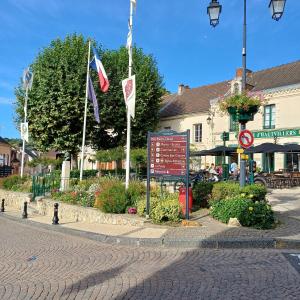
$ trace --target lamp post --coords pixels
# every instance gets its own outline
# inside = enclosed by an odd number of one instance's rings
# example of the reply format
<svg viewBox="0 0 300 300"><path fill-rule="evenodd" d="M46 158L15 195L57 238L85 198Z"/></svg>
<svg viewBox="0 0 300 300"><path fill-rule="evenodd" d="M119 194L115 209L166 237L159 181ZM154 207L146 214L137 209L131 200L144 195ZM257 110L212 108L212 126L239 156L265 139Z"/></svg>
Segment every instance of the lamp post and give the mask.
<svg viewBox="0 0 300 300"><path fill-rule="evenodd" d="M243 37L242 60L242 71L243 69L242 78L242 93L246 92L246 30L247 28L246 23L247 13L246 15L247 9L247 2L248 1L244 0L244 7L243 11L244 15L243 22ZM210 24L214 27L219 24L219 19L221 11L222 11L222 7L217 0L212 0L207 8L207 12L209 16ZM271 0L269 4L269 8L271 12L272 18L277 21L282 17L284 11L286 0ZM240 166L240 185L243 186L245 185L246 173L246 161L242 159ZM246 129L246 125L241 123L241 130Z"/></svg>

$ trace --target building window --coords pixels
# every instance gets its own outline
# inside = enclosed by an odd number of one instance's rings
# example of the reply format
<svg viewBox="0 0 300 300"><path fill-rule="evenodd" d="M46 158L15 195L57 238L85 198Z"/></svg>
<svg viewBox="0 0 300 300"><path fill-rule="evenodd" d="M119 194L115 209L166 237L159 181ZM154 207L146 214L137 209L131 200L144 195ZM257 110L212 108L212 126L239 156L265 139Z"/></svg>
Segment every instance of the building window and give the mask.
<svg viewBox="0 0 300 300"><path fill-rule="evenodd" d="M233 116L231 114L230 117L230 123L229 130L230 132L234 132L237 131L238 127L238 123L233 120Z"/></svg>
<svg viewBox="0 0 300 300"><path fill-rule="evenodd" d="M263 125L264 129L271 129L275 128L275 122L276 112L275 105L268 105L264 107L264 123Z"/></svg>
<svg viewBox="0 0 300 300"><path fill-rule="evenodd" d="M195 124L193 125L194 131L194 142L197 143L202 142L202 125L201 123L199 124Z"/></svg>
<svg viewBox="0 0 300 300"><path fill-rule="evenodd" d="M235 95L240 94L240 88L239 83L235 82L237 83L234 83L233 90L233 92Z"/></svg>
<svg viewBox="0 0 300 300"><path fill-rule="evenodd" d="M164 130L171 130L171 127L169 126L165 127L164 126Z"/></svg>

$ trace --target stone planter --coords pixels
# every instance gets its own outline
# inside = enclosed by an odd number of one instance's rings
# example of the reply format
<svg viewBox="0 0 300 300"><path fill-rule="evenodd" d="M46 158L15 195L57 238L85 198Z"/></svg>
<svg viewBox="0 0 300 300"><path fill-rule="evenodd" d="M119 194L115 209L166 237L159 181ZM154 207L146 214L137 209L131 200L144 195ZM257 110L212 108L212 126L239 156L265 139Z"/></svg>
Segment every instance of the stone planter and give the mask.
<svg viewBox="0 0 300 300"><path fill-rule="evenodd" d="M29 210L39 215L52 217L53 213L54 203L59 202L59 207L58 214L59 218L62 222L66 221L91 223L95 223L115 225L126 225L137 226L139 227L144 226L145 219L140 217L136 215L126 214L107 214L102 212L95 208L89 208L75 205L71 205L66 203L55 201L49 198L43 196L41 197L37 197L35 202L31 202L31 194L27 193L17 192L4 190L0 189L0 200L5 198L5 206L11 208L22 211L24 203L24 201L27 201L29 206Z"/></svg>

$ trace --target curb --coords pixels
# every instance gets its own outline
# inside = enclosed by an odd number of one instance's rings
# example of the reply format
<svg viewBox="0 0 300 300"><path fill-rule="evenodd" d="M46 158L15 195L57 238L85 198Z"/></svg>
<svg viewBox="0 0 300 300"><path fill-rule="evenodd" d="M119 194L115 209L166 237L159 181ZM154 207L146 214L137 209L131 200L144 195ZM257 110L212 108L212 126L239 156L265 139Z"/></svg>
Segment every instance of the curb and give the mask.
<svg viewBox="0 0 300 300"><path fill-rule="evenodd" d="M41 223L8 215L1 213L0 218L2 217L26 226L31 226L66 234L114 245L132 246L139 247L154 247L177 248L187 248L210 249L300 249L300 240L296 240L281 238L237 238L203 239L185 239L183 238L179 239L153 238L132 238L120 236L112 236L96 233L75 229L61 227L58 225L54 225Z"/></svg>

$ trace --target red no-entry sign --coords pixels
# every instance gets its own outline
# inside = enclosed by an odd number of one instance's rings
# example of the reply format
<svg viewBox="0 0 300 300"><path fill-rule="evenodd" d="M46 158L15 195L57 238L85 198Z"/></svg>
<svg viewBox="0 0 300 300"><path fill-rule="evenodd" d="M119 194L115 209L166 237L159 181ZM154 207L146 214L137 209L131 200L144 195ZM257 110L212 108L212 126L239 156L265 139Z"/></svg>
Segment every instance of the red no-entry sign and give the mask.
<svg viewBox="0 0 300 300"><path fill-rule="evenodd" d="M248 130L242 130L239 134L238 138L240 145L244 148L248 148L253 145L254 139L252 132Z"/></svg>

